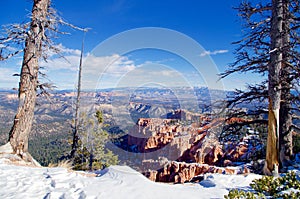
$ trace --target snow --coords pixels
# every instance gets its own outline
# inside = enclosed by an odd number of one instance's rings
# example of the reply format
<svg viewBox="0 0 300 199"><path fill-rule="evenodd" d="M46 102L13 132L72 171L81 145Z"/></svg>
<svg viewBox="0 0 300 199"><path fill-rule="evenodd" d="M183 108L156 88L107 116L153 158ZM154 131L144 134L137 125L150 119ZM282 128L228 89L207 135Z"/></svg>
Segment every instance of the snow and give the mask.
<svg viewBox="0 0 300 199"><path fill-rule="evenodd" d="M13 149L10 143L8 142L7 144L0 146L0 152L3 154L9 154L13 152Z"/></svg>
<svg viewBox="0 0 300 199"><path fill-rule="evenodd" d="M149 180L141 174L127 166L112 166L101 171L98 171L93 174L85 172L79 172L71 171L65 168L30 167L26 166L19 166L7 163L5 159L0 159L0 198L12 198L16 199L37 198L42 198L46 199L50 198L73 199L71 198L82 199L87 198L120 199L124 198L135 199L171 199L175 198L180 199L186 198L190 199L197 198L222 198L232 188L248 189L250 182L254 179L262 177L254 174L244 175L234 175L212 174L206 175L202 182L194 184L190 183L184 184L172 184L156 183Z"/></svg>

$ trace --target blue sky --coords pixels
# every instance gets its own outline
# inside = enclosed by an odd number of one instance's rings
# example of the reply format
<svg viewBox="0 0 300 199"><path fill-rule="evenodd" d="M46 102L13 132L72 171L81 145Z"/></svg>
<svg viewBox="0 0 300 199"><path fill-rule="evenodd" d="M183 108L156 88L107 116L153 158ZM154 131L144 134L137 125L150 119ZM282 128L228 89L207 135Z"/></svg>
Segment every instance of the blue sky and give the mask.
<svg viewBox="0 0 300 199"><path fill-rule="evenodd" d="M224 71L227 65L235 60L233 53L236 47L230 43L242 37L241 23L236 11L232 8L238 6L238 1L234 0L205 1L199 0L176 1L166 0L83 0L53 0L53 5L65 20L80 27L91 27L85 38L85 60L84 65L87 72L84 76L84 85L88 88L101 88L110 87L155 84L163 86L208 86L209 78L216 77L216 71ZM75 85L77 67L79 62L78 58L80 53L81 41L83 34L79 31L69 29L70 35L63 35L55 41L63 50L68 62L53 56L49 63L41 63L45 68L50 80L60 89L72 89ZM162 28L170 31L170 36L161 36L161 43L168 45L169 38L175 38L169 42L179 43L194 40L201 51L192 51L190 55L186 54L192 47L186 46L182 51L184 55L175 53L180 50L159 49L154 45L152 49L144 48L142 43L134 45L137 49L121 54L118 49L138 41L134 37L129 40L124 40L120 43L116 42L109 51L102 50L105 43L110 43L118 34L145 27ZM32 5L31 1L25 0L12 0L3 2L0 11L0 25L26 21ZM21 64L21 57L0 63L0 88L11 88L18 86L18 78L7 75L18 72ZM225 89L242 88L245 82L250 83L258 80L252 75L242 76L234 75L222 81ZM145 31L145 35L139 32L136 37L142 37L146 40L154 39L151 34ZM201 66L194 66L186 58L200 60ZM211 76L200 70L206 70L207 67L211 67ZM93 85L87 82L94 82ZM88 75L93 73L93 77ZM181 41L177 40L180 36Z"/></svg>

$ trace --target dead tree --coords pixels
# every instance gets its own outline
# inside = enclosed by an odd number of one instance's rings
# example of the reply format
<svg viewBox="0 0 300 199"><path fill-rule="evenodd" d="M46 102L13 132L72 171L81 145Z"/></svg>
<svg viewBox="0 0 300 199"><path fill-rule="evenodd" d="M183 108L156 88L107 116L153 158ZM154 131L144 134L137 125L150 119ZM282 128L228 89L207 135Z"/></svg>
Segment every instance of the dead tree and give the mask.
<svg viewBox="0 0 300 199"><path fill-rule="evenodd" d="M76 102L75 107L75 111L74 126L72 126L72 138L73 136L72 143L72 148L70 154L70 158L74 158L75 154L77 151L79 143L79 138L80 120L80 104L81 90L81 86L82 68L83 59L84 47L84 42L85 34L88 30L89 29L84 29L84 34L82 42L81 52L79 66L78 74L77 91Z"/></svg>
<svg viewBox="0 0 300 199"><path fill-rule="evenodd" d="M9 141L11 144L15 153L19 155L26 160L31 161L26 154L27 154L28 150L28 140L32 125L33 121L34 113L34 109L36 101L38 81L39 67L39 60L42 55L42 50L43 42L45 39L45 30L48 24L48 12L50 5L50 0L35 0L33 4L31 21L29 30L26 37L24 52L23 61L21 69L19 87L19 104L16 115L15 114L14 122L9 134Z"/></svg>
<svg viewBox="0 0 300 199"><path fill-rule="evenodd" d="M276 172L275 168L278 168L279 164L279 113L280 107L281 93L280 72L282 68L283 58L283 53L281 49L283 48L283 17L283 13L284 7L283 0L272 0L272 11L271 26L270 39L271 43L270 48L270 61L268 69L268 92L269 98L268 121L268 136L267 143L266 160L264 169L264 173L270 175L274 172L278 174L278 169Z"/></svg>
<svg viewBox="0 0 300 199"><path fill-rule="evenodd" d="M294 115L297 113L296 108L299 103L299 98L296 93L299 87L297 85L299 81L299 1L290 1L284 0L282 1L264 1L264 3L253 5L249 2L244 2L237 8L241 17L244 20L246 33L242 39L234 43L239 46L236 51L236 60L225 72L221 74L222 78L234 73L247 72L260 74L262 78L262 82L254 85L247 85L247 90L236 90L235 95L231 95L227 103L227 107L231 110L229 117L236 116L244 116L248 114L242 112L235 108L243 103L252 103L257 105L256 110L251 113L254 119L251 123L257 121L258 124L266 124L259 115L264 115L268 113L266 104L268 103L269 96L272 96L270 101L271 109L277 118L271 122L272 128L269 130L277 130L273 135L273 147L276 145L277 150L268 150L269 159L274 155L273 161L269 163L269 170L273 170L272 164L276 163L275 158L279 162L278 156L280 151L280 163L285 167L292 157L292 131L297 128L293 122ZM278 22L282 29L280 33L278 31ZM272 111L270 111L269 119L272 118ZM280 4L280 10L276 5ZM279 13L280 17L276 17Z"/></svg>
<svg viewBox="0 0 300 199"><path fill-rule="evenodd" d="M282 49L283 53L283 67L281 70L281 87L282 93L281 97L280 120L280 156L281 162L284 167L290 165L290 161L293 156L293 150L292 152L293 144L292 139L293 133L300 133L300 129L297 125L300 118L298 114L300 109L299 103L299 94L300 60L300 54L299 50L300 44L300 1L289 1L285 0L284 14L283 33L283 38L284 44Z"/></svg>
<svg viewBox="0 0 300 199"><path fill-rule="evenodd" d="M68 25L78 29L80 29L67 23L61 19L51 7L51 0L33 0L33 6L31 12L31 18L30 22L23 24L14 24L4 27L6 35L5 37L0 38L1 49L0 50L0 60L5 60L22 52L24 53L20 74L15 74L20 76L18 99L19 97L19 103L16 115L15 114L13 125L9 133L9 142L12 146L13 152L21 157L25 160L31 162L32 158L28 152L28 140L34 117L34 111L38 89L44 94L46 87L50 85L47 83L41 83L40 79L40 75L42 75L39 65L40 60L48 58L47 54L48 50L59 54L60 49L55 46L51 37L57 33L63 33L58 30L58 25ZM16 50L11 53L12 46L19 48L21 50Z"/></svg>

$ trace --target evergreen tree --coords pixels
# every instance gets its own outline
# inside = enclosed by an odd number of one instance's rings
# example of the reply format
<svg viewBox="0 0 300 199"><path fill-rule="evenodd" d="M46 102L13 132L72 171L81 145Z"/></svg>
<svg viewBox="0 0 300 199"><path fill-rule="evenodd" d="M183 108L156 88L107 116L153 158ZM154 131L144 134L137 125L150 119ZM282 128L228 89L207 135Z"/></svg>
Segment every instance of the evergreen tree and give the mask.
<svg viewBox="0 0 300 199"><path fill-rule="evenodd" d="M79 143L76 154L74 158L74 169L89 170L102 169L109 166L118 164L118 156L114 154L111 150L107 149L106 145L110 138L109 133L103 129L103 113L98 109L94 115L90 116L85 113L81 113L79 123L80 121L80 129L78 132L79 138L78 143Z"/></svg>

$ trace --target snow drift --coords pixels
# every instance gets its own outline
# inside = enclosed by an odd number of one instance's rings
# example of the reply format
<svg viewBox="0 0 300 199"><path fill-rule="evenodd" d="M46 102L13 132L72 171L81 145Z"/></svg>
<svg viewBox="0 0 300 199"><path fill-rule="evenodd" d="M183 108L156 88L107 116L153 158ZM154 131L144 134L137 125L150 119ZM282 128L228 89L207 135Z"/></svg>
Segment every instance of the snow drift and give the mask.
<svg viewBox="0 0 300 199"><path fill-rule="evenodd" d="M13 164L5 159L0 159L0 198L12 198L16 199L33 198L54 198L77 199L92 198L115 199L129 198L136 199L172 199L176 198L181 199L186 198L190 199L209 198L222 198L232 188L240 188L247 189L250 182L254 179L261 177L252 173L246 176L242 175L229 175L215 174L207 175L205 180L197 184L168 184L156 183L149 180L141 174L127 166L112 166L106 169L93 173L79 172L71 171L65 168L30 167L26 166L18 166Z"/></svg>

